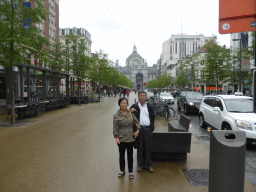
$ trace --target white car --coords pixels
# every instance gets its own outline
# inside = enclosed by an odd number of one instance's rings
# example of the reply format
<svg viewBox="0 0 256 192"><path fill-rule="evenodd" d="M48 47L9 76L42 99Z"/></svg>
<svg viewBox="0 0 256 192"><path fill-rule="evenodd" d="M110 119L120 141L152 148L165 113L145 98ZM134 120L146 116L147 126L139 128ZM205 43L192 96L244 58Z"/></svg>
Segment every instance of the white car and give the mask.
<svg viewBox="0 0 256 192"><path fill-rule="evenodd" d="M159 95L160 100L166 102L168 104L174 104L174 98L170 93L166 92L161 92Z"/></svg>
<svg viewBox="0 0 256 192"><path fill-rule="evenodd" d="M228 130L241 131L245 131L248 144L249 143L256 142L256 115L253 111L253 98L245 96L225 95L218 95L214 96L210 94L209 96L205 96L201 103L199 113L199 121L200 127L204 128L208 125L220 130Z"/></svg>

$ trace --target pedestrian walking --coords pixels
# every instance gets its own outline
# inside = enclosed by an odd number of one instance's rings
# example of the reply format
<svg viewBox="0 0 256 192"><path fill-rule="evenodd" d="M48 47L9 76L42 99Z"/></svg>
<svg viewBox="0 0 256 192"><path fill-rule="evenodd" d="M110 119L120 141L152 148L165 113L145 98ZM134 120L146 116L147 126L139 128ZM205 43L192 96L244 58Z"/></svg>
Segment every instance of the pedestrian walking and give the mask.
<svg viewBox="0 0 256 192"><path fill-rule="evenodd" d="M125 99L126 93L126 89L123 89L123 96Z"/></svg>
<svg viewBox="0 0 256 192"><path fill-rule="evenodd" d="M114 97L116 97L116 89L114 89Z"/></svg>
<svg viewBox="0 0 256 192"><path fill-rule="evenodd" d="M107 92L105 88L104 91L104 97L106 97Z"/></svg>
<svg viewBox="0 0 256 192"><path fill-rule="evenodd" d="M129 101L125 98L121 98L118 100L118 104L120 108L114 115L113 118L113 134L119 149L119 161L120 171L121 171L118 175L119 179L125 175L125 152L127 148L127 150L129 178L132 179L134 178L133 171L133 148L135 140L138 136L140 131L140 125L135 115L127 110L128 102ZM134 134L133 129L133 122L138 125L137 126L137 130Z"/></svg>
<svg viewBox="0 0 256 192"><path fill-rule="evenodd" d="M129 96L130 90L128 88L126 91L127 98L129 98Z"/></svg>
<svg viewBox="0 0 256 192"><path fill-rule="evenodd" d="M34 101L38 100L37 99L37 98L36 95L37 97L37 92L35 90L34 93Z"/></svg>
<svg viewBox="0 0 256 192"><path fill-rule="evenodd" d="M138 145L137 146L138 163L138 167L137 171L140 172L144 169L146 169L153 174L154 170L152 166L151 155L151 148L153 136L152 132L154 131L154 123L155 119L154 110L152 106L146 102L147 97L147 93L143 90L138 92L138 94L139 102L132 105L130 109L130 112L134 113L134 114L139 121L140 123L140 127L141 127L139 136L137 140Z"/></svg>
<svg viewBox="0 0 256 192"><path fill-rule="evenodd" d="M109 98L110 96L110 90L107 90L107 94Z"/></svg>
<svg viewBox="0 0 256 192"><path fill-rule="evenodd" d="M34 99L34 92L32 90L30 93L31 101L35 100Z"/></svg>
<svg viewBox="0 0 256 192"><path fill-rule="evenodd" d="M121 97L122 91L120 88L119 95L119 99Z"/></svg>

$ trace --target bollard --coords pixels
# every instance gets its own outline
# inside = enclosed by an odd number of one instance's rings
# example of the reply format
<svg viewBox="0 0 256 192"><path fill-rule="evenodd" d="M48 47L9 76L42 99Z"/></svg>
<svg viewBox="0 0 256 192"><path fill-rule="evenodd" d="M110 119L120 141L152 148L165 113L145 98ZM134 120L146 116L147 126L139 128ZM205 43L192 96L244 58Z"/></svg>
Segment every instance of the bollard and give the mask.
<svg viewBox="0 0 256 192"><path fill-rule="evenodd" d="M210 157L209 180L209 192L223 192L221 191L229 192L233 192L235 191L240 192L244 192L245 168L246 141L246 133L242 131L223 131L218 130L211 132L210 143Z"/></svg>

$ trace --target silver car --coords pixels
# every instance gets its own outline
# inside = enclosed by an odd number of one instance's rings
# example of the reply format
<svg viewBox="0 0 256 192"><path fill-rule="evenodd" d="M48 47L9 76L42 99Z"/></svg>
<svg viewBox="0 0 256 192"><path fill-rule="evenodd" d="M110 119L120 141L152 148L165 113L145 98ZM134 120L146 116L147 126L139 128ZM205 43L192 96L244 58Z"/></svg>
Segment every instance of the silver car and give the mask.
<svg viewBox="0 0 256 192"><path fill-rule="evenodd" d="M245 96L225 95L218 95L214 96L205 96L201 103L199 113L199 123L201 127L206 127L207 124L217 129L222 130L226 130L243 131L246 133L247 143L256 142L256 115L253 111L253 98Z"/></svg>
<svg viewBox="0 0 256 192"><path fill-rule="evenodd" d="M174 98L170 93L166 92L161 92L159 95L160 100L167 103L168 104L174 104Z"/></svg>

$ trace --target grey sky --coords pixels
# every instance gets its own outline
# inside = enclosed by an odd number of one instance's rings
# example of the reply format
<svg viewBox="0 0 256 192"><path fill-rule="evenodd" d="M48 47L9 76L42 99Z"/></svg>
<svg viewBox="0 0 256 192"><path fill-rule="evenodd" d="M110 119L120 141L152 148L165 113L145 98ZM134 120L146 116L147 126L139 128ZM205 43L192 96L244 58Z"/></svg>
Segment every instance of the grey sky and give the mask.
<svg viewBox="0 0 256 192"><path fill-rule="evenodd" d="M125 65L125 60L132 52L134 42L137 47L138 53L147 61L149 65L155 64L162 51L162 45L165 40L169 39L172 34L181 33L181 22L182 24L182 33L190 35L195 35L201 33L207 36L217 35L219 44L230 46L230 35L222 35L218 33L219 0L160 0L156 1L136 0L125 1L119 0L96 0L92 1L76 0L71 1L67 0L60 0L60 28L71 27L86 28L92 36L92 52L101 49L110 56L107 56L114 62L118 57L120 65Z"/></svg>

